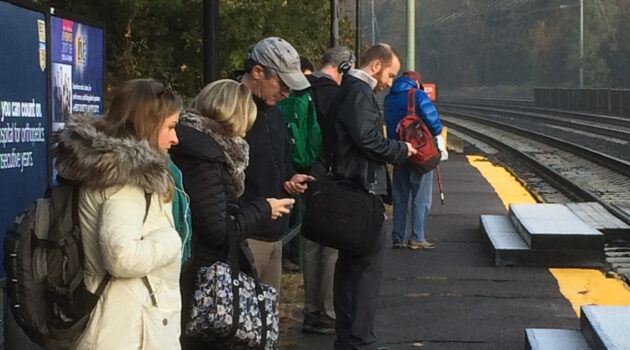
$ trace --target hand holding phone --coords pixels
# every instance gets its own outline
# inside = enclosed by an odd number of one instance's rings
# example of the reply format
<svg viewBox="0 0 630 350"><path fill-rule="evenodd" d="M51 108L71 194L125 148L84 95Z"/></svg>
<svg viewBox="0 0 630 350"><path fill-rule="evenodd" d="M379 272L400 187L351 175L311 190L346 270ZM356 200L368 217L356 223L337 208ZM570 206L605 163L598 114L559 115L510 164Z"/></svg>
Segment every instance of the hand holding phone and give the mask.
<svg viewBox="0 0 630 350"><path fill-rule="evenodd" d="M304 184L308 182L314 181L317 179L316 178L310 175L301 174L297 174L293 176L290 181L297 183Z"/></svg>
<svg viewBox="0 0 630 350"><path fill-rule="evenodd" d="M312 176L303 174L296 174L290 178L287 182L286 180L283 187L288 194L295 195L300 194L305 192L307 188L307 182L316 179Z"/></svg>

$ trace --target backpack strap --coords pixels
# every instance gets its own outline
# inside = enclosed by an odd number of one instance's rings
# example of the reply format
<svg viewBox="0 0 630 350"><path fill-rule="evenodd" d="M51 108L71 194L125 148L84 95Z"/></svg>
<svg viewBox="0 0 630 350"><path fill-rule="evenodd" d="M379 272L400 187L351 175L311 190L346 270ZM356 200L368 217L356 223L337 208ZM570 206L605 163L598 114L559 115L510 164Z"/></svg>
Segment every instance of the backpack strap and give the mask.
<svg viewBox="0 0 630 350"><path fill-rule="evenodd" d="M152 197L152 193L149 193L145 191L145 213L143 220L143 224L146 222L148 215L150 207Z"/></svg>
<svg viewBox="0 0 630 350"><path fill-rule="evenodd" d="M143 276L142 279L143 283L149 291L151 299L153 306L157 307L157 299L154 291L147 276ZM145 199L146 205L145 214L143 220L143 224L145 223L148 216L149 211L151 202L152 194L145 191Z"/></svg>
<svg viewBox="0 0 630 350"><path fill-rule="evenodd" d="M407 91L407 115L415 115L415 93L417 89L416 88L412 88Z"/></svg>

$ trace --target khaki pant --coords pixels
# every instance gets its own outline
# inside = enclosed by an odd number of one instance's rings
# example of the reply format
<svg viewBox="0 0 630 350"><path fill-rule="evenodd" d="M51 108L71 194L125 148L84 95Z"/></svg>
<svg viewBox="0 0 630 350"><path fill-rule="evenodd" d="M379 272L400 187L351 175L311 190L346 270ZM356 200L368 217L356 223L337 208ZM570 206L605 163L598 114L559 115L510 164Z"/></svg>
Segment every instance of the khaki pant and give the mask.
<svg viewBox="0 0 630 350"><path fill-rule="evenodd" d="M309 240L305 239L303 262L302 261L305 293L305 301L304 312L311 314L324 314L331 318L335 318L333 299L333 286L335 265L338 257L338 252L336 249L324 246Z"/></svg>
<svg viewBox="0 0 630 350"><path fill-rule="evenodd" d="M281 265L282 259L282 241L269 242L252 239L247 239L249 247L253 254L254 260L254 265L258 273L259 279L260 282L271 285L277 289L278 295L280 294L282 269Z"/></svg>

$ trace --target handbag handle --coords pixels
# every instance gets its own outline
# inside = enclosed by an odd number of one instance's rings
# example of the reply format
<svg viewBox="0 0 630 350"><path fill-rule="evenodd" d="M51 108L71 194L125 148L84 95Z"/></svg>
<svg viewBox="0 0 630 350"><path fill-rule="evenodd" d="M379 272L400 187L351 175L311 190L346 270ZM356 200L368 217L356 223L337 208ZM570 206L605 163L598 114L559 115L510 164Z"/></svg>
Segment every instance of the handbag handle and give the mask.
<svg viewBox="0 0 630 350"><path fill-rule="evenodd" d="M240 268L238 254L238 242L235 234L231 234L227 233L227 239L229 248L227 261L231 268L233 299L232 327L229 334L229 337L234 337L238 329L238 325L240 317L240 310L239 306L240 294L240 283L238 276L240 272ZM257 273L255 271L251 276L254 280L255 285L256 297L261 317L262 328L261 335L261 341L258 348L262 350L264 349L267 341L267 316L265 312L264 295L258 279ZM228 224L236 225L236 223L231 216L228 219ZM228 232L238 232L235 230L228 230Z"/></svg>

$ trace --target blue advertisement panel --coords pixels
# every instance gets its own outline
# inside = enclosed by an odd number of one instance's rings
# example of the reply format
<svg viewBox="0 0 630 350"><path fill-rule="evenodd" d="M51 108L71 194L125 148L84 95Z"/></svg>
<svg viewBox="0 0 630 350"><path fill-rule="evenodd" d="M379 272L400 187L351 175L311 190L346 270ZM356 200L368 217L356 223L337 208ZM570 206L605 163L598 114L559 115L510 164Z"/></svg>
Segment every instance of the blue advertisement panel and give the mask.
<svg viewBox="0 0 630 350"><path fill-rule="evenodd" d="M14 217L37 198L43 195L48 184L47 173L47 129L48 123L46 91L47 64L46 55L46 26L44 14L0 1L0 68L0 239L0 254L4 251L3 244L6 229ZM1 268L0 277L4 277L4 272Z"/></svg>
<svg viewBox="0 0 630 350"><path fill-rule="evenodd" d="M104 31L100 28L83 24L67 19L51 16L50 24L52 71L51 97L52 105L53 130L59 129L71 114L89 112L96 115L101 115L103 106L104 48Z"/></svg>

